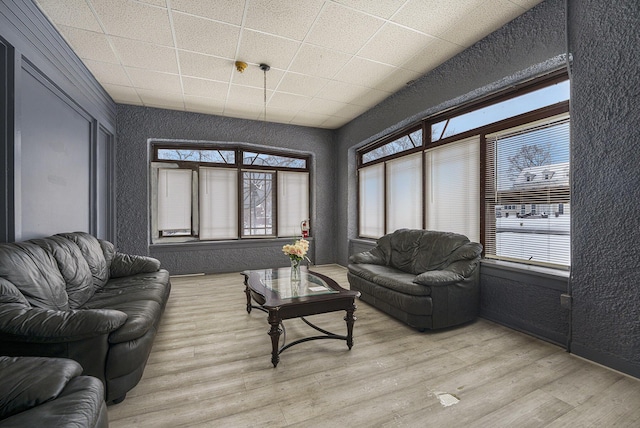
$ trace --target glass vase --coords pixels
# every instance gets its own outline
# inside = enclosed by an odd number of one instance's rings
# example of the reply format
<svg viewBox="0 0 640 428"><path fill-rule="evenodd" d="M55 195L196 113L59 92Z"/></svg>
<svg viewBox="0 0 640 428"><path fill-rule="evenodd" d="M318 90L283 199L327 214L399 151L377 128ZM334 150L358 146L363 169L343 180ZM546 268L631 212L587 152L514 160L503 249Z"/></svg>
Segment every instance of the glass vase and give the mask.
<svg viewBox="0 0 640 428"><path fill-rule="evenodd" d="M301 278L300 273L301 261L303 260L299 260L291 259L291 281L294 282L299 282Z"/></svg>

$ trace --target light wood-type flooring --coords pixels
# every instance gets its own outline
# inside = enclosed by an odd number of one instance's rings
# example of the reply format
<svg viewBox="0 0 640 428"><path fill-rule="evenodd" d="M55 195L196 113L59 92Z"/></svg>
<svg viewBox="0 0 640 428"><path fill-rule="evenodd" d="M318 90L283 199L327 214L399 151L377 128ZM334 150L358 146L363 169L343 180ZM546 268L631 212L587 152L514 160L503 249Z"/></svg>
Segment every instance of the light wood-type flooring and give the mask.
<svg viewBox="0 0 640 428"><path fill-rule="evenodd" d="M640 381L570 355L564 349L483 319L461 327L442 331L421 333L395 320L363 302L358 302L354 332L354 348L349 351L343 340L315 340L296 345L283 352L277 369L270 362L271 347L266 314L256 310L247 315L242 274L233 273L172 278L172 293L142 380L127 396L126 401L108 408L110 427L519 427L640 427ZM313 323L339 334L345 334L344 311L308 317ZM285 321L287 341L317 333L298 319ZM313 269L333 278L348 289L345 267L324 264Z"/></svg>

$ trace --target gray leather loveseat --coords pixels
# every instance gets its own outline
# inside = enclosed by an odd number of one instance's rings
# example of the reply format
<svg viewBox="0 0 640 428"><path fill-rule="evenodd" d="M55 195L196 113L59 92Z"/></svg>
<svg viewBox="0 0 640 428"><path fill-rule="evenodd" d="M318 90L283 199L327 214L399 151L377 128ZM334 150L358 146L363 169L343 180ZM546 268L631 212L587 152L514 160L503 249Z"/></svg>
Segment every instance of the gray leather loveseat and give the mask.
<svg viewBox="0 0 640 428"><path fill-rule="evenodd" d="M479 284L478 265L482 248L481 244L471 242L463 235L453 233L424 230L401 229L377 239L377 246L370 251L355 254L350 257L347 276L352 290L361 291L361 299L377 308L419 330L444 328L468 322L476 318L479 306Z"/></svg>
<svg viewBox="0 0 640 428"><path fill-rule="evenodd" d="M119 402L138 382L142 376L170 291L169 273L161 268L158 260L142 256L133 256L117 252L113 244L82 232L74 232L21 242L0 244L0 354L10 356L33 356L70 358L80 363L84 374L99 378L105 385L107 402Z"/></svg>

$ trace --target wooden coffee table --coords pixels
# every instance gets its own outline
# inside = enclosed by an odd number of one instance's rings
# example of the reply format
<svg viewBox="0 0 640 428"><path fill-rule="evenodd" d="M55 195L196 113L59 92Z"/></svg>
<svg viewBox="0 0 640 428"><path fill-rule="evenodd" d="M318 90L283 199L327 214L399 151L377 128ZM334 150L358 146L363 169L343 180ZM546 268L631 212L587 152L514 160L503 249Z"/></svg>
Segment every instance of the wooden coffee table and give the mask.
<svg viewBox="0 0 640 428"><path fill-rule="evenodd" d="M290 281L290 268L251 270L243 271L247 302L246 309L249 314L253 307L268 313L268 322L271 326L269 332L272 344L272 356L271 361L274 367L278 365L280 353L292 346L307 341L321 339L336 339L345 340L349 349L353 347L353 326L356 319L354 315L356 308L355 299L360 296L360 292L344 289L329 277L305 270L301 270L301 279L298 283ZM345 320L347 327L347 335L338 335L319 328L303 317L307 316L337 311L346 310ZM286 342L286 332L281 321L293 318L300 318L308 325L323 334L304 338L279 346L281 334L285 331L284 342ZM252 300L258 305L252 305Z"/></svg>

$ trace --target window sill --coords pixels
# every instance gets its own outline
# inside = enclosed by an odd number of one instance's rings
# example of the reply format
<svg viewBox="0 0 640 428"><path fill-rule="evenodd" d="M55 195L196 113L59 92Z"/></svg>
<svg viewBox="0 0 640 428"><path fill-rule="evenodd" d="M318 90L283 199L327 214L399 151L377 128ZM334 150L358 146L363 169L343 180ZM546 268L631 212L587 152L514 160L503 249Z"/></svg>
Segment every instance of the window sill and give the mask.
<svg viewBox="0 0 640 428"><path fill-rule="evenodd" d="M481 259L480 273L481 277L496 277L518 282L524 284L535 284L540 287L554 290L562 292L566 292L570 276L570 270L557 269L539 266L535 266L499 260L489 259Z"/></svg>
<svg viewBox="0 0 640 428"><path fill-rule="evenodd" d="M481 259L481 265L496 267L505 270L509 270L517 272L534 274L538 276L542 276L549 277L554 279L563 278L569 279L570 271L562 269L556 269L548 267L530 265L513 262L491 259Z"/></svg>
<svg viewBox="0 0 640 428"><path fill-rule="evenodd" d="M286 238L266 238L227 240L213 241L194 241L153 243L148 246L155 253L198 250L207 249L244 248L249 248L272 247L277 245L281 245L293 243L297 238L288 237ZM312 243L313 237L304 238Z"/></svg>

